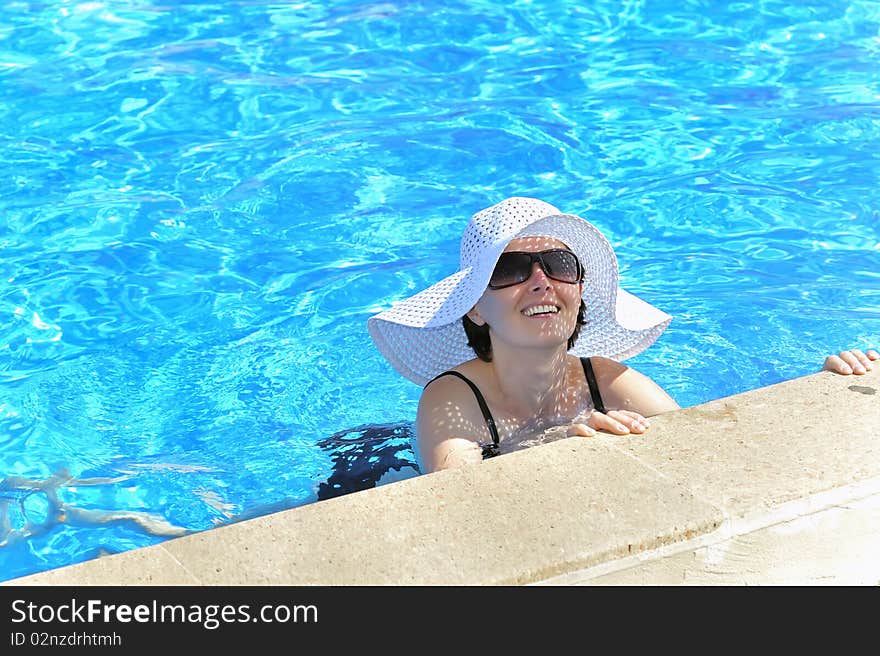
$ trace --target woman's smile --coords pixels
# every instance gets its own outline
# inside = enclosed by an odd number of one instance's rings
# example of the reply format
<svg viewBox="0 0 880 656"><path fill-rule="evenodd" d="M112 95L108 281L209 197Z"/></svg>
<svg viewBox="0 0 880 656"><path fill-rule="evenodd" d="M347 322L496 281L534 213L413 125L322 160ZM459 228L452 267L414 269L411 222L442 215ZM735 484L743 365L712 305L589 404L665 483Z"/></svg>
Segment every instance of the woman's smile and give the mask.
<svg viewBox="0 0 880 656"><path fill-rule="evenodd" d="M532 319L544 320L553 318L558 315L560 308L554 304L537 304L535 305L531 305L522 310L521 313L525 316Z"/></svg>

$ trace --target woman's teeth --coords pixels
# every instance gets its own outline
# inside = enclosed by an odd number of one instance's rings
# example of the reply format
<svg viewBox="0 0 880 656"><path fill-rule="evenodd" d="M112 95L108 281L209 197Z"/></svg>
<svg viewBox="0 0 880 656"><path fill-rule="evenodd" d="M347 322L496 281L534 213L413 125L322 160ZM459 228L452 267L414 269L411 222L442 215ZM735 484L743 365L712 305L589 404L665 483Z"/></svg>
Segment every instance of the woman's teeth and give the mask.
<svg viewBox="0 0 880 656"><path fill-rule="evenodd" d="M527 308L522 312L525 316L529 317L537 314L554 313L552 314L558 313L558 307L551 305L540 305Z"/></svg>

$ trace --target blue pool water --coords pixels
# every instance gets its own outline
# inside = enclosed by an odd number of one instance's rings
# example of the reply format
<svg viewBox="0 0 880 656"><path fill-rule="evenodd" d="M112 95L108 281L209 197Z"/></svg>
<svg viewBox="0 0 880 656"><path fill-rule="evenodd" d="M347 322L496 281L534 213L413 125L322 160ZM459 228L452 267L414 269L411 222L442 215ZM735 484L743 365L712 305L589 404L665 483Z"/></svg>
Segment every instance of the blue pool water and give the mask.
<svg viewBox="0 0 880 656"><path fill-rule="evenodd" d="M178 534L416 474L408 437L420 390L396 374L375 351L364 327L367 317L458 269L458 238L470 214L509 195L531 195L587 217L608 235L619 255L623 286L676 317L657 344L629 363L657 380L683 405L691 405L817 371L826 352L880 345L880 77L880 5L875 2L542 1L476 2L83 2L3 2L0 25L0 580L162 541Z"/></svg>

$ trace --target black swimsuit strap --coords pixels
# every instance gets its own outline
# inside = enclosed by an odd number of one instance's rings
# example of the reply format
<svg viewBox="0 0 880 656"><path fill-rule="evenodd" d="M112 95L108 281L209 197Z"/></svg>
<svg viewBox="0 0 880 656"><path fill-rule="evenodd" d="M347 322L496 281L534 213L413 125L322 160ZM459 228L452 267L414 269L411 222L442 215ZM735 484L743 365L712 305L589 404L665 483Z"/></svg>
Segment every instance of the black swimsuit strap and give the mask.
<svg viewBox="0 0 880 656"><path fill-rule="evenodd" d="M601 413L607 413L603 403L590 358L583 357L580 358L593 402L594 408Z"/></svg>
<svg viewBox="0 0 880 656"><path fill-rule="evenodd" d="M452 375L459 378L469 385L475 396L485 420L492 439L492 444L483 447L485 458L487 455L487 449L497 451L499 444L499 437L495 423L487 404L482 394L476 385L466 377L458 372L454 371L447 371L440 374L427 383L425 387L435 380L446 375ZM490 454L495 456L495 453Z"/></svg>
<svg viewBox="0 0 880 656"><path fill-rule="evenodd" d="M492 439L492 443L482 446L484 458L498 455L500 441L494 419L482 394L477 386L467 377L456 371L447 371L440 374L427 383L425 387L435 380L446 375L452 375L464 381L471 389L477 401ZM582 364L594 407L599 412L606 413L590 358L583 357L579 359Z"/></svg>

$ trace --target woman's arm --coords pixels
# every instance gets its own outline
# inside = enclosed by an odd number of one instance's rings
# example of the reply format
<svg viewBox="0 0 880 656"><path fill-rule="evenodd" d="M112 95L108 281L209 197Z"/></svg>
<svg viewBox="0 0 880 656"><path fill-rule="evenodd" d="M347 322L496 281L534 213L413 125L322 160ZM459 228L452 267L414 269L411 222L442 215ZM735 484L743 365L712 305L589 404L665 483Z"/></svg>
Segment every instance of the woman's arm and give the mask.
<svg viewBox="0 0 880 656"><path fill-rule="evenodd" d="M568 435L592 436L598 429L616 434L643 433L647 425L639 417L649 417L680 408L676 401L656 383L647 376L618 362L606 358L592 357L594 368L602 397L608 412L604 414L595 412L589 417L574 422L569 430ZM856 348L827 356L823 369L844 375L861 375L875 368L873 362L880 360L880 353L872 349L864 353Z"/></svg>
<svg viewBox="0 0 880 656"><path fill-rule="evenodd" d="M488 437L488 431L473 394L464 382L451 376L446 376L433 382L424 389L420 399L416 418L417 456L421 471L426 473L482 461L482 448L479 441Z"/></svg>
<svg viewBox="0 0 880 656"><path fill-rule="evenodd" d="M601 394L606 407L610 410L625 410L635 412L648 417L681 408L678 403L659 385L647 376L625 365L610 359L594 357L593 361Z"/></svg>
<svg viewBox="0 0 880 656"><path fill-rule="evenodd" d="M592 436L598 430L620 435L631 433L636 434L644 433L650 425L649 417L680 408L673 398L650 378L618 362L605 358L594 356L592 360L601 396L606 409L605 414L594 410L587 417L575 419L568 431L568 436Z"/></svg>

